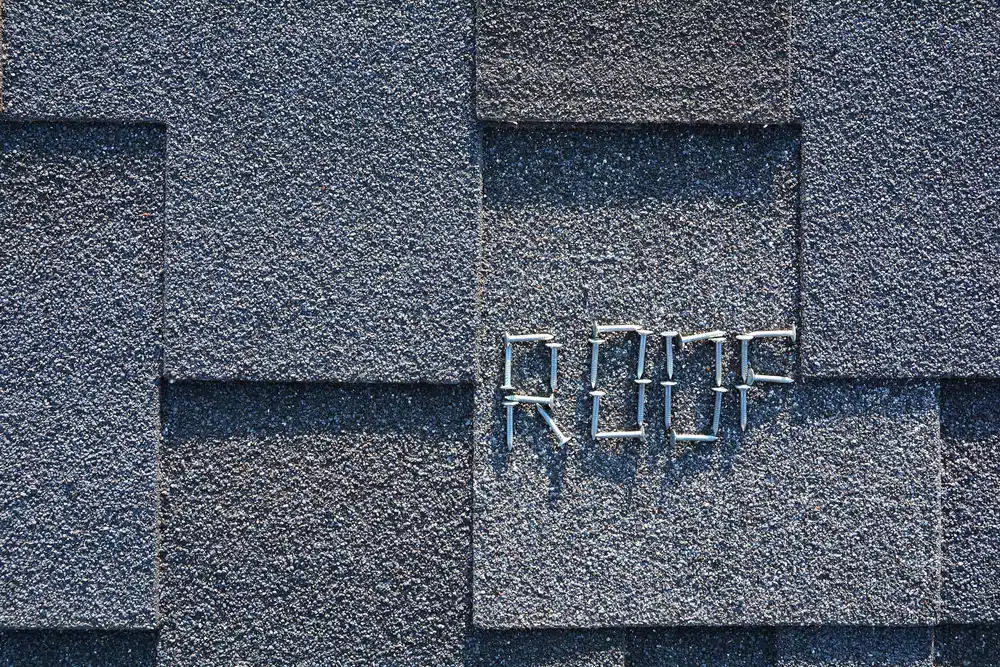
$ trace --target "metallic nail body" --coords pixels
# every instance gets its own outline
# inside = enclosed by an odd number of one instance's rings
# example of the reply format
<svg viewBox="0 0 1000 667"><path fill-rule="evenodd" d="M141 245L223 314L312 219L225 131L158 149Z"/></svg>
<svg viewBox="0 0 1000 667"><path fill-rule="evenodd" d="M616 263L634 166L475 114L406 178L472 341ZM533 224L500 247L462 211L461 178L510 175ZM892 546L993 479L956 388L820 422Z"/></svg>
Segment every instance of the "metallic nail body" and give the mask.
<svg viewBox="0 0 1000 667"><path fill-rule="evenodd" d="M600 439L628 438L645 439L646 436L644 429L633 431L624 431L602 432L596 433L595 438Z"/></svg>
<svg viewBox="0 0 1000 667"><path fill-rule="evenodd" d="M633 324L622 324L600 325L595 323L594 326L595 338L600 334L604 333L627 332L638 332L643 328L639 325Z"/></svg>
<svg viewBox="0 0 1000 667"><path fill-rule="evenodd" d="M523 404L531 404L554 405L554 395L544 396L520 395L514 394L505 396L505 400Z"/></svg>
<svg viewBox="0 0 1000 667"><path fill-rule="evenodd" d="M740 393L740 423L741 431L745 432L747 425L747 393L751 386L744 384L740 384L735 387Z"/></svg>
<svg viewBox="0 0 1000 667"><path fill-rule="evenodd" d="M637 423L641 428L644 424L646 393L646 386L653 381L649 379L639 379L635 381L638 385L637 414Z"/></svg>
<svg viewBox="0 0 1000 667"><path fill-rule="evenodd" d="M793 324L790 329L782 330L773 330L753 331L748 333L751 337L758 338L790 338L791 342L795 342L797 338L797 327Z"/></svg>
<svg viewBox="0 0 1000 667"><path fill-rule="evenodd" d="M558 444L561 447L567 443L571 438L564 435L553 420L551 416L541 405L536 405L537 409L550 429L557 438Z"/></svg>
<svg viewBox="0 0 1000 667"><path fill-rule="evenodd" d="M717 435L719 430L721 417L721 409L723 396L728 390L722 386L712 387L712 391L715 392L715 399L712 426L712 435Z"/></svg>
<svg viewBox="0 0 1000 667"><path fill-rule="evenodd" d="M647 343L647 337L654 332L649 330L641 329L637 331L640 340L639 345L636 380L642 379L645 368L646 349Z"/></svg>
<svg viewBox="0 0 1000 667"><path fill-rule="evenodd" d="M717 436L713 435L678 433L671 429L670 434L670 444L671 448L676 448L676 443L681 442L714 442L717 440Z"/></svg>
<svg viewBox="0 0 1000 667"><path fill-rule="evenodd" d="M592 347L591 356L591 367L590 380L591 390L596 389L597 385L599 351L599 347L604 341L595 337L589 340Z"/></svg>
<svg viewBox="0 0 1000 667"><path fill-rule="evenodd" d="M672 415L672 388L678 384L675 380L660 381L660 385L664 387L665 399L664 425L667 430L671 429Z"/></svg>
<svg viewBox="0 0 1000 667"><path fill-rule="evenodd" d="M605 392L598 390L593 390L589 393L593 400L592 407L591 432L592 437L596 439L598 432L598 427L600 404L600 400L605 394Z"/></svg>
<svg viewBox="0 0 1000 667"><path fill-rule="evenodd" d="M668 380L672 380L674 368L673 341L679 334L677 331L664 331L660 334L665 340L666 356L667 376Z"/></svg>
<svg viewBox="0 0 1000 667"><path fill-rule="evenodd" d="M693 334L686 336L683 335L679 336L679 340L682 347L686 344L694 342L716 338L725 337L726 333L724 331L714 330L710 331Z"/></svg>
<svg viewBox="0 0 1000 667"><path fill-rule="evenodd" d="M747 385L752 386L758 383L790 384L794 382L793 377L757 374L751 366L748 370L746 382Z"/></svg>
<svg viewBox="0 0 1000 667"><path fill-rule="evenodd" d="M557 391L558 365L558 350L562 347L561 343L550 342L545 344L550 350L550 389L553 393Z"/></svg>
<svg viewBox="0 0 1000 667"><path fill-rule="evenodd" d="M508 451L511 451L513 447L513 409L518 403L511 401L504 401L503 405L506 407L506 442Z"/></svg>
<svg viewBox="0 0 1000 667"><path fill-rule="evenodd" d="M748 356L749 352L749 343L753 340L753 336L749 334L741 334L736 336L736 339L740 341L741 345L741 377L744 382L747 380L747 377L749 362Z"/></svg>
<svg viewBox="0 0 1000 667"><path fill-rule="evenodd" d="M715 344L715 383L716 387L722 386L723 372L723 346L725 342L725 337L717 337L710 340Z"/></svg>
<svg viewBox="0 0 1000 667"><path fill-rule="evenodd" d="M505 354L504 377L504 383L501 389L505 391L513 390L512 379L512 346L509 335L505 333Z"/></svg>

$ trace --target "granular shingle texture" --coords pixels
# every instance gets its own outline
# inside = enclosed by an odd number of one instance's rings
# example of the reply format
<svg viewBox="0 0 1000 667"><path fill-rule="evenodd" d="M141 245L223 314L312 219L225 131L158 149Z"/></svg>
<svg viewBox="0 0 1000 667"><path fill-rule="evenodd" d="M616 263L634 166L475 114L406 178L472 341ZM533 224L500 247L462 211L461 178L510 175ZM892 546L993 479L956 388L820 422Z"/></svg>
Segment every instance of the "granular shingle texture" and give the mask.
<svg viewBox="0 0 1000 667"><path fill-rule="evenodd" d="M844 623L929 623L933 618L936 593L940 452L937 385L930 383L813 383L752 390L747 433L740 437L736 391L724 400L720 443L671 450L664 438L662 392L657 384L647 398L648 442L590 438L589 323L631 320L657 330L673 327L689 332L716 326L729 332L790 324L796 296L793 208L794 142L785 131L674 128L631 132L502 130L487 135L483 240L483 340L476 426L473 611L476 624L485 627L552 627L696 624ZM560 342L560 398L552 414L574 440L560 450L534 409L516 408L514 448L508 453L504 433L502 333L553 332ZM625 430L635 426L635 340L609 336L599 368L600 384L608 393L601 410L601 430ZM711 347L701 344L678 356L675 428L705 432L711 404ZM548 350L518 344L512 377L519 393L546 393ZM795 348L780 341L760 344L751 356L758 369L797 376ZM662 343L656 340L648 355L649 377L662 379ZM738 350L729 342L724 383L732 388L738 368Z"/></svg>
<svg viewBox="0 0 1000 667"><path fill-rule="evenodd" d="M778 629L776 641L777 667L933 667L933 630L929 628L859 627L830 627L822 628Z"/></svg>
<svg viewBox="0 0 1000 667"><path fill-rule="evenodd" d="M482 632L477 634L472 643L473 647L465 667L627 667L628 641L618 632L542 631L522 632Z"/></svg>
<svg viewBox="0 0 1000 667"><path fill-rule="evenodd" d="M1000 628L995 625L987 626L965 625L942 625L934 628L935 664L940 667L1000 667Z"/></svg>
<svg viewBox="0 0 1000 667"><path fill-rule="evenodd" d="M634 122L673 122L770 123L788 120L790 111L789 32L790 0L663 0L659 2L628 2L621 0L484 0L478 3L477 40L477 111L482 118L509 121Z"/></svg>
<svg viewBox="0 0 1000 667"><path fill-rule="evenodd" d="M0 126L0 336L0 601L0 627L152 627L156 620L156 453L159 440L158 378L160 373L164 140L162 128L149 126L2 122Z"/></svg>
<svg viewBox="0 0 1000 667"><path fill-rule="evenodd" d="M774 631L766 628L682 628L661 630L649 633L637 643L632 665L637 667L774 667L773 649Z"/></svg>
<svg viewBox="0 0 1000 667"><path fill-rule="evenodd" d="M949 622L995 622L1000 620L1000 575L997 570L1000 559L1000 501L997 490L1000 479L1000 382L967 382L953 381L944 385L942 406L943 464L943 517L942 620Z"/></svg>
<svg viewBox="0 0 1000 667"><path fill-rule="evenodd" d="M55 631L22 630L22 631L0 631L0 664L4 667L155 667L157 636L153 631Z"/></svg>
<svg viewBox="0 0 1000 667"><path fill-rule="evenodd" d="M454 388L403 387L388 391L375 387L210 384L171 386L162 464L163 628L158 658L163 665L243 664L308 664L424 666L461 664L465 650L469 605L471 392Z"/></svg>
<svg viewBox="0 0 1000 667"><path fill-rule="evenodd" d="M7 2L4 27L9 50L5 87L6 111L27 116L150 118L169 124L168 231L166 277L167 373L174 378L213 379L453 382L472 379L475 323L475 277L479 196L479 133L473 119L473 2L444 0L402 5L387 0L361 5L345 0L309 3L156 1L144 3L106 0L91 6L64 0Z"/></svg>
<svg viewBox="0 0 1000 667"><path fill-rule="evenodd" d="M1000 249L998 206L1000 183L1000 104L995 92L1000 85L1000 15L992 1L945 2L802 0L795 11L796 111L802 122L803 368L808 375L858 377L995 376L1000 373L999 273L995 257Z"/></svg>

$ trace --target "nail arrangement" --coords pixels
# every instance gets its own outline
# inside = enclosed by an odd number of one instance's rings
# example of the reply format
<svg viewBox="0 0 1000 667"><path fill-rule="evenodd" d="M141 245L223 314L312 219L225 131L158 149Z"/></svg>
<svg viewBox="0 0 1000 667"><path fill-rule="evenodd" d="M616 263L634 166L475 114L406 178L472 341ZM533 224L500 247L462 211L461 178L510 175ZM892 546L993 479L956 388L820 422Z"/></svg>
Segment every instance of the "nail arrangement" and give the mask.
<svg viewBox="0 0 1000 667"><path fill-rule="evenodd" d="M660 331L665 347L664 363L665 379L658 382L664 393L664 428L673 447L678 443L711 443L717 440L721 431L724 396L730 390L724 385L726 378L724 356L727 333L718 329L688 334L672 330ZM591 403L591 437L595 440L626 439L646 439L646 399L652 379L646 377L648 338L655 332L636 324L595 324L591 327L589 380ZM535 409L553 435L558 446L562 447L572 439L561 430L553 415L559 389L559 352L563 344L555 341L555 335L547 333L504 334L503 406L506 412L506 444L509 451L514 447L514 407ZM609 334L635 334L638 338L638 350L634 382L637 386L636 428L632 430L600 431L600 411L602 398L608 394L599 387L600 349ZM672 405L674 392L679 383L675 377L675 357L689 344L708 341L714 345L714 384L711 388L714 398L710 433L679 433L673 427ZM751 359L753 344L772 339L786 338L794 345L799 335L794 325L786 329L760 330L743 333L733 336L740 344L740 383L733 387L739 394L739 421L741 431L746 431L748 424L748 396L752 390L768 384L785 385L793 383L794 379L788 376L762 373L754 369ZM535 345L542 344L549 350L549 395L535 395L517 392L513 383L513 347L517 344Z"/></svg>

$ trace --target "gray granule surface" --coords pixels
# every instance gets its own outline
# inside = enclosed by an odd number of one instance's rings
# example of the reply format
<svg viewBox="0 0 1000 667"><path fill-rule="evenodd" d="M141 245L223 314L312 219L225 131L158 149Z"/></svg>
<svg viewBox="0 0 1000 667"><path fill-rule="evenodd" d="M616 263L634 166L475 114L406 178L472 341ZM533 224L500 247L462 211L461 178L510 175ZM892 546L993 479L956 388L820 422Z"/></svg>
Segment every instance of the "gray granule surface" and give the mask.
<svg viewBox="0 0 1000 667"><path fill-rule="evenodd" d="M789 31L790 0L662 0L658 2L626 2L622 0L484 0L478 3L477 38L477 111L481 118L507 121L772 123L787 120L790 112Z"/></svg>
<svg viewBox="0 0 1000 667"><path fill-rule="evenodd" d="M1000 628L995 625L989 626L963 625L942 625L934 628L935 664L939 667L1000 667Z"/></svg>
<svg viewBox="0 0 1000 667"><path fill-rule="evenodd" d="M637 643L631 666L638 667L774 667L773 647L774 631L766 628L681 628L660 630L649 633Z"/></svg>
<svg viewBox="0 0 1000 667"><path fill-rule="evenodd" d="M5 87L5 110L16 115L156 119L169 125L168 219L166 276L167 374L173 378L208 379L458 382L472 379L476 305L475 279L480 180L478 173L479 134L472 105L474 3L443 0L404 5L387 0L361 5L346 0L317 3L148 2L104 1L93 7L65 0L6 3L4 32L9 48Z"/></svg>
<svg viewBox="0 0 1000 667"><path fill-rule="evenodd" d="M803 370L809 375L859 377L1000 376L1000 320L997 316L1000 287L997 193L1000 184L1000 104L995 92L1000 85L1000 16L993 1L943 2L801 0L795 13L796 111L802 122Z"/></svg>
<svg viewBox="0 0 1000 667"><path fill-rule="evenodd" d="M65 124L1 122L0 127L0 345L0 623L0 627L152 627L156 620L156 453L159 440L158 376L160 371L164 141L162 128L138 125Z"/></svg>
<svg viewBox="0 0 1000 667"><path fill-rule="evenodd" d="M629 645L623 635L617 632L598 632L549 631L544 630L523 632L481 632L475 635L466 667L624 667L633 665L628 661Z"/></svg>
<svg viewBox="0 0 1000 667"><path fill-rule="evenodd" d="M943 483L942 620L946 622L995 622L1000 620L1000 576L996 567L1000 557L1000 501L997 490L1000 479L1000 382L962 382L956 381L945 384L942 391Z"/></svg>
<svg viewBox="0 0 1000 667"><path fill-rule="evenodd" d="M51 631L23 630L19 631L0 631L0 667L155 667L157 635L151 631Z"/></svg>
<svg viewBox="0 0 1000 667"><path fill-rule="evenodd" d="M933 628L853 627L826 627L822 628L778 629L776 641L777 667L933 667Z"/></svg>
<svg viewBox="0 0 1000 667"><path fill-rule="evenodd" d="M793 198L794 142L784 130L668 129L634 131L497 130L487 134L484 175L482 384L476 402L473 613L481 628L583 627L628 625L814 623L927 623L935 610L940 454L937 384L812 383L754 389L750 394L748 432L739 435L736 383L739 351L731 339L727 346L721 442L674 450L664 441L662 389L654 383L647 398L648 442L590 439L589 338L591 322L634 321L658 331L672 326L686 332L718 327L730 332L792 324L796 292ZM551 331L560 342L560 398L552 414L573 441L560 450L534 409L515 409L515 446L507 453L502 402L503 332ZM601 348L600 385L608 394L601 409L601 431L635 428L636 337L616 334ZM678 430L706 432L710 418L712 346L700 343L678 356L674 419ZM548 351L541 346L517 345L513 380L520 393L547 394ZM796 347L776 341L756 345L751 356L757 370L798 377ZM649 346L648 377L663 378L663 345L655 335Z"/></svg>
<svg viewBox="0 0 1000 667"><path fill-rule="evenodd" d="M419 667L462 664L469 618L471 391L456 388L406 387L401 388L226 384L177 385L169 389L165 444L162 453L163 626L158 658L161 665L246 664L386 665Z"/></svg>

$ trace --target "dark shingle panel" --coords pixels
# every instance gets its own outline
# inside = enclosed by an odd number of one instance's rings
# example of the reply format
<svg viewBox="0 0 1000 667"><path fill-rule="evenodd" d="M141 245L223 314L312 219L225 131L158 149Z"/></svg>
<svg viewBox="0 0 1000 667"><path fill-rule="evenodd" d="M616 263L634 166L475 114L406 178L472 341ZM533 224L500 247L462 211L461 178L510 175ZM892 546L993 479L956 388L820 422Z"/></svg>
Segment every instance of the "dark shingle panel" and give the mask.
<svg viewBox="0 0 1000 667"><path fill-rule="evenodd" d="M482 118L510 121L635 122L781 122L789 117L789 0L671 0L636 3L613 0L578 2L571 0L485 0L478 4L477 41L477 110Z"/></svg>
<svg viewBox="0 0 1000 667"><path fill-rule="evenodd" d="M464 663L465 667L626 667L629 652L627 640L618 632L526 631L511 632L480 632L475 637L469 659Z"/></svg>
<svg viewBox="0 0 1000 667"><path fill-rule="evenodd" d="M632 665L641 667L774 667L773 650L774 631L766 628L678 628L651 632L637 642Z"/></svg>
<svg viewBox="0 0 1000 667"><path fill-rule="evenodd" d="M939 667L1000 667L1000 627L993 625L980 626L976 625L942 625L934 628L935 665Z"/></svg>
<svg viewBox="0 0 1000 667"><path fill-rule="evenodd" d="M468 616L470 513L469 480L471 393L453 388L401 388L219 384L174 385L169 392L168 431L162 455L163 627L158 657L167 664L307 664L428 666L460 664L465 650Z"/></svg>
<svg viewBox="0 0 1000 667"><path fill-rule="evenodd" d="M66 124L0 122L0 357L0 590L0 627L152 627L156 620L156 452L159 439L159 389L161 333L164 138L162 128L136 125Z"/></svg>
<svg viewBox="0 0 1000 667"><path fill-rule="evenodd" d="M796 304L794 137L784 130L664 128L629 131L494 130L486 138L484 185L482 386L477 398L473 607L475 622L483 627L552 627L687 624L846 623L923 623L932 620L936 601L940 451L937 387L933 384L811 383L756 391L751 398L748 432L740 438L735 391L724 402L722 443L680 451L669 450L663 435L662 391L655 385L648 399L649 443L595 442L589 436L590 402L587 396L590 322L633 320L658 330L674 325L688 332L715 326L731 331L789 324ZM558 451L542 421L529 410L516 409L514 452L506 454L502 400L502 332L553 331L565 345L560 354L561 398L554 414L574 440ZM606 346L602 356L602 430L634 425L634 342ZM711 351L707 345L679 358L677 375L689 384L678 389L674 412L679 429L705 431L708 422ZM547 354L519 345L514 380L527 392L545 392ZM758 367L797 375L795 350L782 342L754 353ZM662 378L662 343L653 340L648 357L654 379ZM739 353L728 345L727 384L732 387Z"/></svg>
<svg viewBox="0 0 1000 667"><path fill-rule="evenodd" d="M214 379L456 382L472 378L475 319L475 262L479 203L478 136L472 109L472 2L443 0L408 5L386 0L362 6L345 0L324 3L132 2L109 0L92 5L52 0L10 3L5 12L5 33L10 51L6 82L6 111L24 116L151 117L169 124L166 373L177 378Z"/></svg>
<svg viewBox="0 0 1000 667"><path fill-rule="evenodd" d="M157 665L156 656L157 634L151 631L53 631L0 631L0 665L15 667L153 667Z"/></svg>
<svg viewBox="0 0 1000 667"><path fill-rule="evenodd" d="M997 571L1000 558L1000 501L997 490L1000 479L1000 382L961 382L955 381L944 384L942 405L943 465L943 549L942 572L942 617L944 621L961 623L994 622L1000 620L1000 578Z"/></svg>
<svg viewBox="0 0 1000 667"><path fill-rule="evenodd" d="M1000 65L993 55L1000 46L1000 15L990 2L840 2L836 0L801 0L795 13L796 101L802 122L803 368L810 375L856 377L991 376L1000 375L1000 319L996 315L1000 283L995 258L1000 247L998 204L1000 177L1000 109L995 92L1000 84Z"/></svg>
<svg viewBox="0 0 1000 667"><path fill-rule="evenodd" d="M820 628L782 629L777 631L777 667L933 667L933 630L929 628L907 628L877 627L873 628L828 627Z"/></svg>

